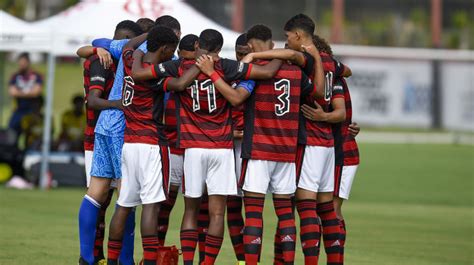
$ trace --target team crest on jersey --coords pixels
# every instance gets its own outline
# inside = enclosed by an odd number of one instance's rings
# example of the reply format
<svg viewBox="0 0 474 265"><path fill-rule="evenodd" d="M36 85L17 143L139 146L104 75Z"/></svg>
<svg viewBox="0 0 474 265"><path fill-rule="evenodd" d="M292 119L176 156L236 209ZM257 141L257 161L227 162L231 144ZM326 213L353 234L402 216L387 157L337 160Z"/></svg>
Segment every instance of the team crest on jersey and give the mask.
<svg viewBox="0 0 474 265"><path fill-rule="evenodd" d="M165 73L166 71L162 63L161 62L158 66L159 70L161 73Z"/></svg>
<svg viewBox="0 0 474 265"><path fill-rule="evenodd" d="M238 71L239 72L243 72L244 67L244 63L243 62L239 62Z"/></svg>

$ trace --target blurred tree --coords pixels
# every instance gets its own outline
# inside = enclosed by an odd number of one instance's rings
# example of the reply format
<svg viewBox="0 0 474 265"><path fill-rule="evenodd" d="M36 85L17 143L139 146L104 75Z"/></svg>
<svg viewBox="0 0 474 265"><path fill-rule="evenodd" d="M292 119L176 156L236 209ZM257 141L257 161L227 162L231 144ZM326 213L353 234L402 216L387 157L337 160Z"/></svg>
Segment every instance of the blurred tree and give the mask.
<svg viewBox="0 0 474 265"><path fill-rule="evenodd" d="M463 10L459 11L453 12L451 19L452 29L448 33L447 42L448 48L456 48L467 49L470 47L472 48L473 44L471 42L470 37L473 31L472 26L474 26L474 23L469 20L469 17L467 12Z"/></svg>
<svg viewBox="0 0 474 265"><path fill-rule="evenodd" d="M26 1L24 0L0 0L0 5L1 9L15 16L23 18L25 10L26 6Z"/></svg>

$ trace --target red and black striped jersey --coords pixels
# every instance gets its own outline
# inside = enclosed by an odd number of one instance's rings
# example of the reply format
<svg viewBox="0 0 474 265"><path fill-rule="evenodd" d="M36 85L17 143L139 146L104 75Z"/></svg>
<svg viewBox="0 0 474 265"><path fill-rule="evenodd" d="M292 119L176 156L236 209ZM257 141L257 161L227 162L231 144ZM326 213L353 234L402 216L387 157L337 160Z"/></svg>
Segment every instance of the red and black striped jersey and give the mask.
<svg viewBox="0 0 474 265"><path fill-rule="evenodd" d="M242 105L235 107L232 108L232 115L233 125L233 129L239 131L243 131L244 127L244 112L245 106L243 103Z"/></svg>
<svg viewBox="0 0 474 265"><path fill-rule="evenodd" d="M335 145L335 149L336 165L359 165L359 155L358 146L354 137L350 134L348 130L349 126L352 122L352 104L349 90L345 79L341 77L341 78L336 79L334 86L334 91L343 91L345 102L346 114L346 118L344 122L333 124L333 132Z"/></svg>
<svg viewBox="0 0 474 265"><path fill-rule="evenodd" d="M257 81L256 86L246 103L244 117L244 135L242 149L242 158L286 162L294 162L296 154L300 107L300 102L302 97L314 97L316 91L316 87L306 75L302 72L301 68L293 65L283 64L277 73L274 78L262 81ZM259 64L265 64L269 61L260 61Z"/></svg>
<svg viewBox="0 0 474 265"><path fill-rule="evenodd" d="M166 104L165 111L165 133L168 139L170 149L170 153L177 155L184 155L184 149L179 148L177 144L178 135L177 134L177 118L179 115L179 110L180 104L178 97L180 96L176 93L170 93L169 97Z"/></svg>
<svg viewBox="0 0 474 265"><path fill-rule="evenodd" d="M178 121L178 143L180 148L233 148L233 142L232 119L231 107L227 100L217 90L209 77L201 73L196 79L191 86L179 94L180 113ZM236 80L247 79L251 71L251 65L244 63L222 58L215 62L215 70L226 82L230 83ZM155 72L162 72L167 71L174 76L180 76L194 64L194 61L183 61L177 64L176 61L165 63L155 66Z"/></svg>
<svg viewBox="0 0 474 265"><path fill-rule="evenodd" d="M164 108L165 80L163 75L161 79L155 79L142 82L135 82L131 76L133 60L133 49L125 49L122 55L124 64L124 85L122 92L123 110L126 122L126 127L124 133L124 142L129 143L140 143L158 145L167 145L167 139L164 132L165 128L163 121ZM149 64L144 64L144 66L152 66Z"/></svg>
<svg viewBox="0 0 474 265"><path fill-rule="evenodd" d="M102 90L101 98L107 99L114 82L115 72L115 64L112 64L109 69L105 69L101 64L97 55L93 55L86 60L83 65L84 71L83 70L84 91L86 107L90 91L94 89ZM86 114L86 128L84 134L84 150L92 151L94 146L94 130L101 110L94 110L87 107Z"/></svg>
<svg viewBox="0 0 474 265"><path fill-rule="evenodd" d="M331 124L324 122L306 120L302 114L300 117L301 122L298 143L305 145L332 147L334 144L334 137L333 139ZM335 60L333 57L325 53L320 53L322 61L325 77L325 98L317 100L318 104L328 113L332 96L333 86L335 77L342 76L344 69L344 65ZM315 107L313 98L305 98L305 104ZM314 71L315 63L312 69L304 68L305 71L311 71L305 73L314 76Z"/></svg>

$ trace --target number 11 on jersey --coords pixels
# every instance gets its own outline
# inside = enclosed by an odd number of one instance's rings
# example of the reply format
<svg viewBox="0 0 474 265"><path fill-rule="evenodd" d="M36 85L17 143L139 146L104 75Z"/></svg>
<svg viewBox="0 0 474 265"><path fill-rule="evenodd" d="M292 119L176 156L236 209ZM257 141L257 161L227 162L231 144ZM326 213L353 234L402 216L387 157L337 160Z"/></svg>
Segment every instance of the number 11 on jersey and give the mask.
<svg viewBox="0 0 474 265"><path fill-rule="evenodd" d="M216 98L215 87L211 79L207 79L207 80L200 82L197 80L195 80L193 85L187 88L191 90L191 96L193 100L193 112L195 112L201 109L200 102L200 91L207 91L207 98L209 114L210 113L217 109Z"/></svg>

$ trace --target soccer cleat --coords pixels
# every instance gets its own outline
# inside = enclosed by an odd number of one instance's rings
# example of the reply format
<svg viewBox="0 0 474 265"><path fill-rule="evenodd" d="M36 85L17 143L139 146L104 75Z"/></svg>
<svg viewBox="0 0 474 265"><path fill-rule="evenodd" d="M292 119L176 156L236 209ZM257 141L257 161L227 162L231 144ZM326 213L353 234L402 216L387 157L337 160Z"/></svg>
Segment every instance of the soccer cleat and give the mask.
<svg viewBox="0 0 474 265"><path fill-rule="evenodd" d="M89 265L81 256L78 263L78 265Z"/></svg>
<svg viewBox="0 0 474 265"><path fill-rule="evenodd" d="M245 261L237 261L236 265L245 265Z"/></svg>
<svg viewBox="0 0 474 265"><path fill-rule="evenodd" d="M98 261L94 264L97 265L107 265L107 260L106 259L102 259Z"/></svg>

